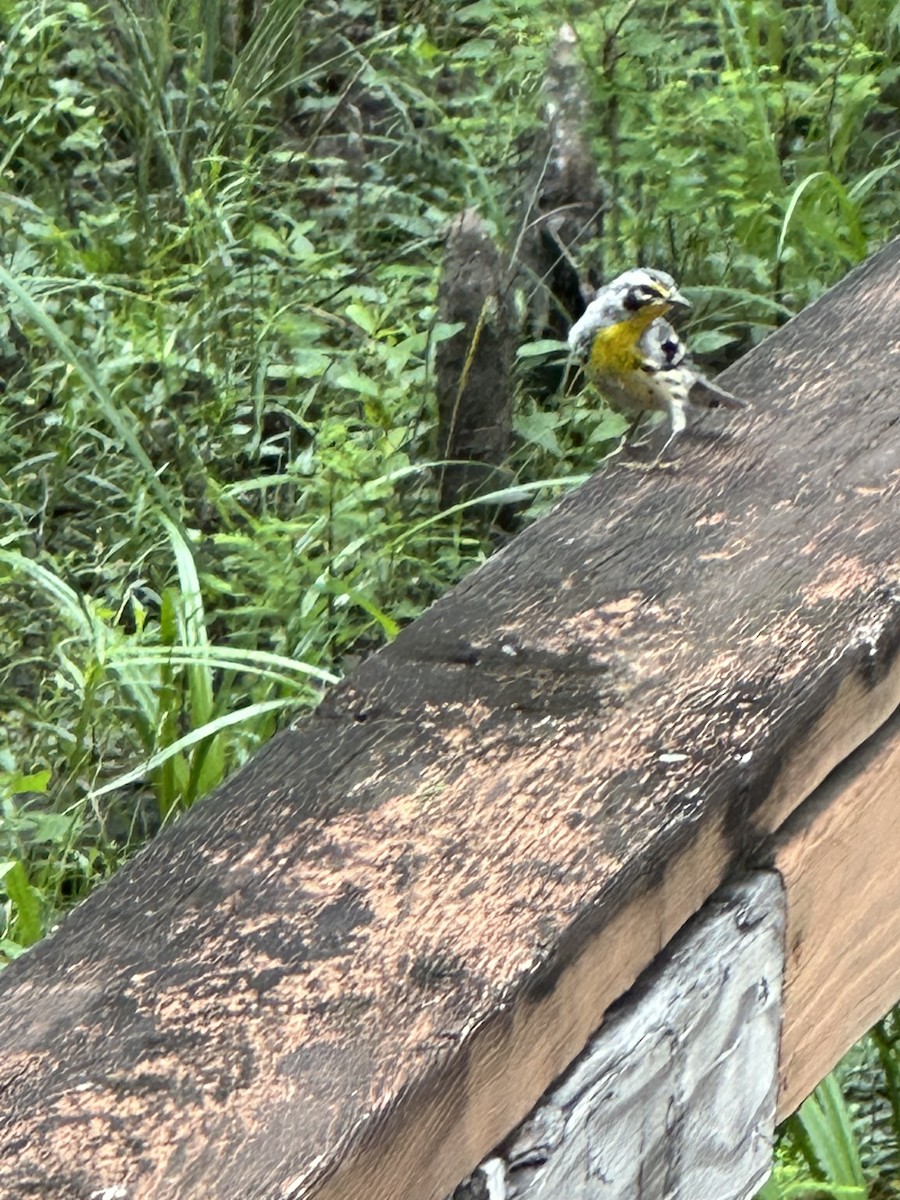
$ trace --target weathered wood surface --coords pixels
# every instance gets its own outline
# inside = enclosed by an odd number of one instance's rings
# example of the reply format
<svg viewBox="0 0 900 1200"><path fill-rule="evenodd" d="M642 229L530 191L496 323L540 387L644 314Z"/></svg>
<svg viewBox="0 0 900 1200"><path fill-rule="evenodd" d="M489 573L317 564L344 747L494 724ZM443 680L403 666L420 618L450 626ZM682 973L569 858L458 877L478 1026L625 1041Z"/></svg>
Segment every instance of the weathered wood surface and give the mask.
<svg viewBox="0 0 900 1200"><path fill-rule="evenodd" d="M638 472L614 463L447 596L335 692L314 718L275 739L249 767L162 837L0 980L3 1103L0 1196L86 1197L112 1187L121 1199L210 1197L428 1200L444 1195L512 1129L581 1050L609 1007L716 887L848 753L884 721L900 700L900 436L895 383L900 365L900 243L894 243L728 373L727 385L755 405L718 439L685 438L676 471Z"/></svg>
<svg viewBox="0 0 900 1200"><path fill-rule="evenodd" d="M474 1200L486 1191L490 1200L659 1200L662 1196L695 1200L741 1200L751 1197L771 1172L784 957L784 891L775 872L756 872L717 893L612 1011L576 1064L492 1159L483 1164L470 1183L456 1190L452 1200Z"/></svg>
<svg viewBox="0 0 900 1200"><path fill-rule="evenodd" d="M779 836L773 862L784 879L788 897L787 954L778 1119L790 1114L855 1041L900 999L900 712L869 741L836 770L815 795L786 824Z"/></svg>
<svg viewBox="0 0 900 1200"><path fill-rule="evenodd" d="M592 1200L683 1195L694 1200L734 1200L753 1195L771 1166L767 1134L797 1107L858 1037L900 999L900 827L896 818L900 778L900 710L807 797L756 858L768 867L718 891L610 1012L587 1048L523 1123L453 1195L453 1200ZM665 1072L657 1071L657 1048L667 1035L670 1053ZM668 1173L665 1186L652 1171L664 1158ZM685 1127L681 1118L695 1114L698 1128ZM720 1055L717 1040L731 1049Z"/></svg>

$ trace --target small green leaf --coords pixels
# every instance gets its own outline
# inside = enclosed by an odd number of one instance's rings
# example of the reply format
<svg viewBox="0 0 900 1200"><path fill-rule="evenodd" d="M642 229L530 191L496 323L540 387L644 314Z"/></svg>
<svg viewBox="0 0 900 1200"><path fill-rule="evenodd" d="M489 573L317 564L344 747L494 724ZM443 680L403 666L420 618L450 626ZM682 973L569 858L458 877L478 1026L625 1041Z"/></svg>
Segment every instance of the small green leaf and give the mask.
<svg viewBox="0 0 900 1200"><path fill-rule="evenodd" d="M567 343L553 339L543 339L523 344L517 350L517 358L523 359L543 356L558 355L566 359L569 355L570 351Z"/></svg>
<svg viewBox="0 0 900 1200"><path fill-rule="evenodd" d="M74 823L74 816L58 813L33 814L33 826L31 836L31 840L36 843L64 844L68 838Z"/></svg>
<svg viewBox="0 0 900 1200"><path fill-rule="evenodd" d="M46 794L51 776L50 769L44 769L27 775L17 775L10 779L8 786L10 794L15 795L26 793L33 793Z"/></svg>
<svg viewBox="0 0 900 1200"><path fill-rule="evenodd" d="M31 946L42 937L43 931L41 916L41 893L29 884L26 870L23 862L19 860L0 864L0 879L3 889L16 909L14 925L17 941L24 946Z"/></svg>
<svg viewBox="0 0 900 1200"><path fill-rule="evenodd" d="M436 343L449 339L466 328L465 322L456 322L452 323L442 322L436 322L432 330L431 336L431 340Z"/></svg>
<svg viewBox="0 0 900 1200"><path fill-rule="evenodd" d="M334 377L333 382L335 386L365 396L374 398L380 395L380 388L376 382L351 368Z"/></svg>
<svg viewBox="0 0 900 1200"><path fill-rule="evenodd" d="M377 332L378 322L374 313L369 308L357 303L350 303L344 311L347 317L372 337Z"/></svg>
<svg viewBox="0 0 900 1200"><path fill-rule="evenodd" d="M252 245L259 249L281 256L285 255L286 249L284 241L279 235L268 226L257 223L251 231L249 239Z"/></svg>
<svg viewBox="0 0 900 1200"><path fill-rule="evenodd" d="M515 421L516 432L526 441L537 445L558 458L561 454L560 446L556 434L556 430L559 420L557 413L537 411L521 415Z"/></svg>
<svg viewBox="0 0 900 1200"><path fill-rule="evenodd" d="M715 330L704 330L690 336L690 349L697 354L708 354L737 341L737 337L733 334Z"/></svg>

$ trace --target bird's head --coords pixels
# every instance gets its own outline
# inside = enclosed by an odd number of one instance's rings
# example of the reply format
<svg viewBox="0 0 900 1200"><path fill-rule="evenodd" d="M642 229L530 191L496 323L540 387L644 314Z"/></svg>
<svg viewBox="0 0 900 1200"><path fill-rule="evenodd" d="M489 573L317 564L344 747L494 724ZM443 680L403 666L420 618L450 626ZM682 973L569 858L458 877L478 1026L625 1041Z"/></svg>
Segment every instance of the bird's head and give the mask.
<svg viewBox="0 0 900 1200"><path fill-rule="evenodd" d="M569 343L575 352L582 355L588 353L598 332L621 327L635 340L656 319L664 316L675 306L690 307L689 301L680 293L673 278L664 272L648 268L635 268L621 274L599 289L584 313L572 327L569 334Z"/></svg>
<svg viewBox="0 0 900 1200"><path fill-rule="evenodd" d="M674 279L664 272L648 268L636 268L628 271L615 278L606 288L612 302L619 304L625 317L639 313L653 319L664 315L674 306L690 308L690 303L678 289Z"/></svg>

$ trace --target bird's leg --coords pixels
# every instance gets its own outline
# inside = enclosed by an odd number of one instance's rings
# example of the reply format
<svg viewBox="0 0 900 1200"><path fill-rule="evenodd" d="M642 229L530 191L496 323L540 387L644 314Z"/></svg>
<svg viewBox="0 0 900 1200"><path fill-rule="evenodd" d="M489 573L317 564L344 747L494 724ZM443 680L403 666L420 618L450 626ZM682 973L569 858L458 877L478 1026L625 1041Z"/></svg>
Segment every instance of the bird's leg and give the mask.
<svg viewBox="0 0 900 1200"><path fill-rule="evenodd" d="M672 398L669 402L669 409L671 425L671 430L668 438L654 460L653 466L660 465L667 450L674 441L685 429L687 425L686 411L684 403L678 399Z"/></svg>
<svg viewBox="0 0 900 1200"><path fill-rule="evenodd" d="M637 459L632 456L622 461L621 466L634 470L647 471L655 469L658 464L658 458L649 462L644 459ZM626 446L629 440L636 432L639 426L648 414L647 412L640 412L632 422L620 442L619 449L614 453L620 453ZM637 453L637 446L629 448Z"/></svg>

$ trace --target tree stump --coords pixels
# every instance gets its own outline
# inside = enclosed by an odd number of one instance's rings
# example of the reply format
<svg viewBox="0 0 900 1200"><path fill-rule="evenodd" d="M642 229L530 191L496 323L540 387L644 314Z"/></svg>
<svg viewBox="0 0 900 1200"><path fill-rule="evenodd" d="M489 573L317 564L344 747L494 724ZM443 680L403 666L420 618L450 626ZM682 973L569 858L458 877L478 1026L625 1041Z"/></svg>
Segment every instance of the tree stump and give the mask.
<svg viewBox="0 0 900 1200"><path fill-rule="evenodd" d="M498 251L477 212L467 209L450 226L438 295L439 321L463 326L456 334L438 344L436 359L438 410L439 414L438 457L444 461L441 470L440 504L443 509L506 485L510 479L499 470L509 451L513 397L512 373L518 330L506 273Z"/></svg>

